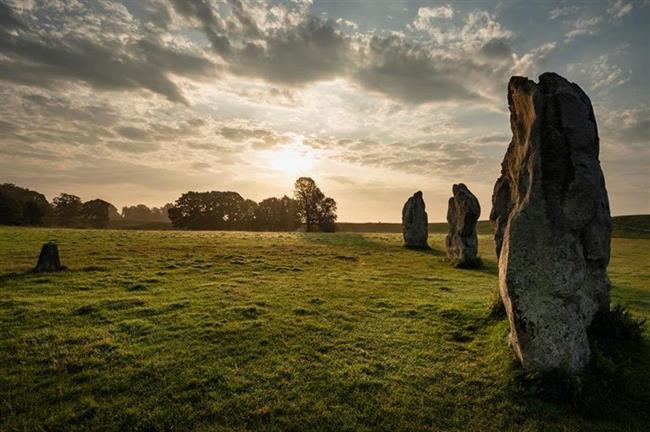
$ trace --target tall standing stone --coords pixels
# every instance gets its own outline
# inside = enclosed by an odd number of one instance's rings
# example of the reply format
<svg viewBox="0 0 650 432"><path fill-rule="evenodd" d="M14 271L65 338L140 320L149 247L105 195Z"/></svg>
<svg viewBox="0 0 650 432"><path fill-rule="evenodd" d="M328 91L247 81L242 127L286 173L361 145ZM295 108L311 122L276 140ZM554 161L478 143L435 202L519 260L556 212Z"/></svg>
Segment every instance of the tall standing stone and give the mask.
<svg viewBox="0 0 650 432"><path fill-rule="evenodd" d="M38 273L47 272L57 272L62 270L63 268L61 265L59 256L58 247L54 242L51 241L43 245L34 272Z"/></svg>
<svg viewBox="0 0 650 432"><path fill-rule="evenodd" d="M429 249L427 242L428 236L428 217L425 208L425 204L422 196L422 192L418 191L406 201L402 211L402 225L404 241L406 247Z"/></svg>
<svg viewBox="0 0 650 432"><path fill-rule="evenodd" d="M499 277L500 291L510 323L510 344L525 368L538 370L561 369L571 372L579 371L588 363L590 356L587 329L598 310L609 310L610 286L607 270L610 254L611 221L607 192L599 161L599 140L595 118L590 100L579 86L554 73L545 73L539 77L539 85L523 77L511 77L508 88L508 99L513 137L502 163L502 173L495 185L492 210L490 218L495 227L495 239L499 260Z"/></svg>
<svg viewBox="0 0 650 432"><path fill-rule="evenodd" d="M448 206L447 218L449 230L446 240L447 257L454 262L456 267L467 268L473 268L480 267L481 263L478 254L477 222L481 211L479 201L463 183L458 184L454 184L452 190L454 196L449 199Z"/></svg>

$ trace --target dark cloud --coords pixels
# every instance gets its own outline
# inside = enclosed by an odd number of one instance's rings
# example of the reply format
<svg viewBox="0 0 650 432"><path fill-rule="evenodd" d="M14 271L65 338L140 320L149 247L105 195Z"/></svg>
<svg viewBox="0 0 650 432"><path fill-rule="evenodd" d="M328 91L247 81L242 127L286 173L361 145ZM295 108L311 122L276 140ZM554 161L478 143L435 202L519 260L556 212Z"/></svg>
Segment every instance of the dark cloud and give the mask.
<svg viewBox="0 0 650 432"><path fill-rule="evenodd" d="M620 125L616 128L613 129L605 128L602 134L605 136L610 136L623 145L631 147L636 147L642 149L648 148L650 141L650 118L646 118L642 119L638 119L635 123L626 125Z"/></svg>
<svg viewBox="0 0 650 432"><path fill-rule="evenodd" d="M169 74L193 77L211 76L214 72L214 65L208 60L196 55L179 51L163 45L159 41L152 39L140 39L135 42L125 43L110 39L83 37L74 33L47 32L34 26L25 26L15 33L0 33L0 52L7 58L0 61L0 79L33 86L52 88L57 81L81 81L97 89L110 90L145 89L164 96L172 102L187 103L176 84L170 79ZM11 24L14 20L10 16L2 21Z"/></svg>
<svg viewBox="0 0 650 432"><path fill-rule="evenodd" d="M350 34L341 31L336 21L309 15L308 8L301 4L279 5L273 13L243 0L227 0L224 4L204 0L168 0L175 17L166 6L150 0L142 6L129 6L141 20L129 28L129 37L108 37L101 33L81 36L79 32L52 31L37 21L30 22L29 30L22 26L16 13L7 6L0 25L19 29L0 38L0 53L6 57L0 61L0 80L53 89L61 81L81 81L95 88L108 90L145 89L164 96L172 102L187 103L172 75L200 79L214 77L223 70L237 76L254 77L276 85L275 94L294 104L290 90L318 81L344 77L364 89L410 104L452 101L486 102L485 94L494 91L492 83L509 71L512 61L509 33L497 28L492 39L487 37L478 44L476 35L453 34L454 46L446 47L419 42L410 42L399 34ZM198 51L188 52L173 48L160 37L178 18L200 29L221 61L215 64ZM474 52L467 52L460 48L463 37L470 37ZM101 26L113 29L114 34L125 33L118 22ZM474 20L473 25L497 25L488 18L486 22ZM102 23L101 12L88 8L83 13L95 14ZM62 16L51 19L61 25ZM142 31L157 26L157 31ZM479 35L481 29L477 27L473 32ZM159 15L152 14L159 8Z"/></svg>
<svg viewBox="0 0 650 432"><path fill-rule="evenodd" d="M498 134L492 134L479 137L473 140L477 143L485 144L494 143L509 143L512 137L509 135L497 133Z"/></svg>
<svg viewBox="0 0 650 432"><path fill-rule="evenodd" d="M606 147L611 145L640 149L647 149L650 142L650 107L644 104L635 108L617 111L609 111L603 108L597 117L601 137L601 141Z"/></svg>
<svg viewBox="0 0 650 432"><path fill-rule="evenodd" d="M149 22L155 26L164 30L168 29L172 22L172 17L169 9L166 4L160 2L156 2L151 4L144 4L144 21Z"/></svg>
<svg viewBox="0 0 650 432"><path fill-rule="evenodd" d="M194 162L191 167L196 170L203 170L208 169L212 166L210 164L202 162Z"/></svg>
<svg viewBox="0 0 650 432"><path fill-rule="evenodd" d="M26 114L30 116L31 125L34 126L34 122L38 119L42 118L51 120L56 119L64 120L78 126L85 124L95 128L100 127L106 127L116 124L121 116L115 109L107 105L101 104L92 105L86 104L75 104L70 98L46 96L39 94L27 94L22 97L24 103L23 108Z"/></svg>
<svg viewBox="0 0 650 432"><path fill-rule="evenodd" d="M3 29L10 29L23 28L25 24L17 17L12 8L0 1L0 38L3 37Z"/></svg>
<svg viewBox="0 0 650 432"><path fill-rule="evenodd" d="M352 185L357 184L357 183L354 178L346 176L330 176L326 178L337 183L347 185Z"/></svg>
<svg viewBox="0 0 650 432"><path fill-rule="evenodd" d="M303 86L308 83L340 77L346 78L367 90L411 104L451 101L474 101L485 102L486 85L495 75L507 73L503 63L513 62L509 38L497 36L508 32L502 31L492 39L487 38L475 53L476 61L471 53L458 48L434 47L428 44L407 42L403 36L397 34L381 35L346 34L340 31L336 22L308 15L306 10L291 19L280 17L280 25L261 27L252 16L259 18L246 3L236 0L228 1L230 13L215 10L206 0L170 0L178 14L199 25L211 42L214 52L221 56L230 72L235 75L255 77L287 88Z"/></svg>
<svg viewBox="0 0 650 432"><path fill-rule="evenodd" d="M348 42L343 35L334 29L330 22L311 17L294 27L281 28L266 35L263 43L247 42L237 54L229 57L231 68L234 73L263 78L271 82L293 86L300 85L310 82L332 78L343 73L348 61L349 49Z"/></svg>
<svg viewBox="0 0 650 432"><path fill-rule="evenodd" d="M290 139L271 130L256 128L234 127L222 127L216 132L221 136L233 142L242 142L253 141L253 147L258 149L263 148L269 148L279 144L285 144L290 142Z"/></svg>
<svg viewBox="0 0 650 432"><path fill-rule="evenodd" d="M225 30L225 25L221 19L214 12L208 1L202 0L169 0L178 14L199 23L207 37L211 43L214 50L219 54L223 56L230 54L231 46L228 37L222 34Z"/></svg>
<svg viewBox="0 0 650 432"><path fill-rule="evenodd" d="M121 136L126 138L130 140L146 140L150 138L150 135L148 131L140 128L125 126L126 127L121 127L116 130Z"/></svg>
<svg viewBox="0 0 650 432"><path fill-rule="evenodd" d="M3 120L0 120L0 133L12 133L18 130L18 127L14 123Z"/></svg>
<svg viewBox="0 0 650 432"><path fill-rule="evenodd" d="M386 94L406 102L421 103L432 101L463 100L481 100L480 96L471 89L474 84L466 81L467 77L464 72L471 66L452 58L437 58L427 50L410 44L401 37L397 36L372 37L367 45L359 52L364 58L364 65L360 67L354 76L360 85L369 90Z"/></svg>
<svg viewBox="0 0 650 432"><path fill-rule="evenodd" d="M417 150L428 151L435 151L445 146L445 143L441 142L423 142L425 143L420 143L413 146L413 149Z"/></svg>
<svg viewBox="0 0 650 432"><path fill-rule="evenodd" d="M110 141L105 145L108 147L122 152L139 154L144 153L152 152L160 149L160 145L155 143L148 142L130 141Z"/></svg>
<svg viewBox="0 0 650 432"><path fill-rule="evenodd" d="M227 61L233 73L262 78L271 82L293 86L334 77L342 72L349 49L349 43L343 35L335 29L333 23L310 16L294 25L288 24L265 32L261 31L243 3L238 0L229 0L230 14L227 21L217 15L206 0L170 0L173 6L179 14L200 24L215 52Z"/></svg>
<svg viewBox="0 0 650 432"><path fill-rule="evenodd" d="M498 38L490 40L483 45L479 51L482 56L488 59L508 59L512 55L512 51L509 39Z"/></svg>

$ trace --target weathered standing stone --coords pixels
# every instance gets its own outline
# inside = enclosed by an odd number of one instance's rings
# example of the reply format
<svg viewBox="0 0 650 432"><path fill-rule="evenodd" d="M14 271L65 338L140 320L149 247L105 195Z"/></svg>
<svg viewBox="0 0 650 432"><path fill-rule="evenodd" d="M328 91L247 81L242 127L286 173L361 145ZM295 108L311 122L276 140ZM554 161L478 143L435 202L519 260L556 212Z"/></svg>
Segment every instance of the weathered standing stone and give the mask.
<svg viewBox="0 0 650 432"><path fill-rule="evenodd" d="M452 190L454 195L449 199L448 206L447 219L449 226L449 230L446 240L447 257L454 262L456 267L467 268L473 268L480 267L481 262L477 255L478 253L478 242L476 225L481 211L479 201L469 190L464 183L454 184Z"/></svg>
<svg viewBox="0 0 650 432"><path fill-rule="evenodd" d="M429 248L427 243L428 235L428 217L425 208L425 204L422 196L422 192L418 191L406 201L402 211L402 224L405 246L415 248Z"/></svg>
<svg viewBox="0 0 650 432"><path fill-rule="evenodd" d="M42 272L57 272L62 270L63 268L61 265L58 250L58 246L53 242L48 242L42 246L38 262L33 272L41 273Z"/></svg>
<svg viewBox="0 0 650 432"><path fill-rule="evenodd" d="M502 163L502 173L495 185L491 220L495 226L495 239L499 262L499 277L500 291L510 323L510 344L525 368L538 370L562 369L573 373L582 369L590 359L587 329L598 310L609 310L610 286L607 270L610 254L611 220L607 193L599 161L599 141L594 113L589 98L578 86L553 73L546 73L540 76L538 85L524 77L511 77L508 88L508 99L513 137Z"/></svg>

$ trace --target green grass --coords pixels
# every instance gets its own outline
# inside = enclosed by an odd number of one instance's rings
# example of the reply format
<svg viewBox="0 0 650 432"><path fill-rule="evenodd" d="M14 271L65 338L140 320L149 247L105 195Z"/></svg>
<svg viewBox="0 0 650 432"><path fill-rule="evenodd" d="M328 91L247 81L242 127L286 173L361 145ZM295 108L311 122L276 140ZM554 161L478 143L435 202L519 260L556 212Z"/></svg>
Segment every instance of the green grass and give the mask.
<svg viewBox="0 0 650 432"><path fill-rule="evenodd" d="M647 328L640 354L626 357L619 380L591 397L592 409L550 401L525 380L506 343L507 321L490 318L489 304L498 282L491 237L481 236L482 271L450 268L443 255L443 235L432 235L433 250L424 252L402 248L400 234L331 234L31 229L0 227L0 430L323 430L458 430L576 431L649 430L650 374ZM610 274L613 284L613 301L623 304L638 318L650 318L650 239L614 239ZM30 275L42 243L54 238L59 243L62 261L70 270L56 274Z"/></svg>

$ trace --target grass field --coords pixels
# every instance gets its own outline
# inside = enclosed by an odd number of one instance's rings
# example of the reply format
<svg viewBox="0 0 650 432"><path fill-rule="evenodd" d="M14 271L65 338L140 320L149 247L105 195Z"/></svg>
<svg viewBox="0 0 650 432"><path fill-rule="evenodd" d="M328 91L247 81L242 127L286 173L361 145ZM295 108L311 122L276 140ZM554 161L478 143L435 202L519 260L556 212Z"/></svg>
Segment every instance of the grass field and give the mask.
<svg viewBox="0 0 650 432"><path fill-rule="evenodd" d="M650 357L648 329L640 351L612 367L618 378L589 393L585 406L550 401L533 385L527 386L506 344L507 321L491 317L488 305L498 282L491 237L481 236L481 253L487 266L476 271L453 269L444 260L442 234L431 237L432 251L423 252L403 249L399 234L331 234L28 229L0 227L0 430L296 430L370 430L571 431L650 430ZM614 239L610 272L613 301L627 306L637 318L650 318L650 239ZM67 272L43 275L30 274L42 243L56 238Z"/></svg>

